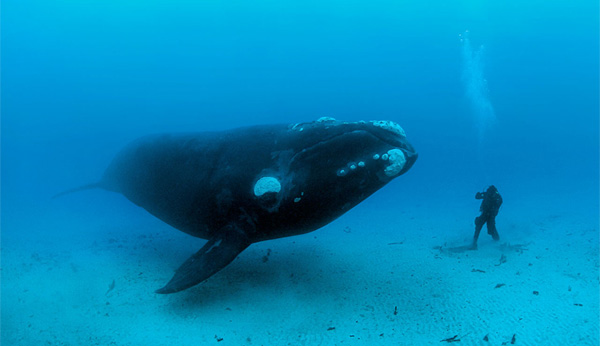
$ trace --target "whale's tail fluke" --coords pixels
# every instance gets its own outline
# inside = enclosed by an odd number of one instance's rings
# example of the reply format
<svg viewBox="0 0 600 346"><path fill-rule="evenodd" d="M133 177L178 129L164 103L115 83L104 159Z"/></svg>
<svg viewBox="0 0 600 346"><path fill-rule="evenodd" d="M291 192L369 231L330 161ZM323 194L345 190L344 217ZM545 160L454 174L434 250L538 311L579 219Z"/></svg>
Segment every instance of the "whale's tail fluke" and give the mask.
<svg viewBox="0 0 600 346"><path fill-rule="evenodd" d="M103 188L103 184L101 182L97 182L95 183L87 184L79 187L70 189L59 193L51 197L54 199L62 196L68 194L81 191L97 188Z"/></svg>

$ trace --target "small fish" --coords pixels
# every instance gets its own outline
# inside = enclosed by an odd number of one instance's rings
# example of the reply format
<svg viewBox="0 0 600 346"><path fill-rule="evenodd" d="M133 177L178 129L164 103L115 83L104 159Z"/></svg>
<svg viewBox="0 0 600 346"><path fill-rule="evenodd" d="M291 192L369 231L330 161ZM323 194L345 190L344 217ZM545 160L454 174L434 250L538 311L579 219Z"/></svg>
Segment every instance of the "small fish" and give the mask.
<svg viewBox="0 0 600 346"><path fill-rule="evenodd" d="M454 335L453 337L441 340L439 341L442 342L446 342L450 343L455 342L459 342L462 340L458 339L458 335Z"/></svg>
<svg viewBox="0 0 600 346"><path fill-rule="evenodd" d="M112 291L115 287L115 281L114 278L108 288L107 293L106 291L105 295L109 295L107 294Z"/></svg>
<svg viewBox="0 0 600 346"><path fill-rule="evenodd" d="M507 262L507 259L505 255L503 253L501 256L498 264L495 264L495 266L500 266L502 264Z"/></svg>

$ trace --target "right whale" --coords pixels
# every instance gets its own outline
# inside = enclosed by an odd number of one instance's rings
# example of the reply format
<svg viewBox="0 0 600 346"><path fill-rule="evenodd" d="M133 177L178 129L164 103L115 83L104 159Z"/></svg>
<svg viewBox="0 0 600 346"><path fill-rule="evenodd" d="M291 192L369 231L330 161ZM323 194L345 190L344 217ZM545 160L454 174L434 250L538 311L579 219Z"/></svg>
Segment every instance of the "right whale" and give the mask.
<svg viewBox="0 0 600 346"><path fill-rule="evenodd" d="M65 192L66 193L96 187L120 193L134 203L175 228L208 241L199 251L182 264L173 277L158 293L174 293L198 284L222 269L252 243L311 232L333 221L392 180L408 171L417 158L417 154L406 138L404 130L397 124L389 121L343 122L330 118L322 118L314 122L285 125L264 125L217 132L154 135L141 138L126 146L114 159L99 182Z"/></svg>

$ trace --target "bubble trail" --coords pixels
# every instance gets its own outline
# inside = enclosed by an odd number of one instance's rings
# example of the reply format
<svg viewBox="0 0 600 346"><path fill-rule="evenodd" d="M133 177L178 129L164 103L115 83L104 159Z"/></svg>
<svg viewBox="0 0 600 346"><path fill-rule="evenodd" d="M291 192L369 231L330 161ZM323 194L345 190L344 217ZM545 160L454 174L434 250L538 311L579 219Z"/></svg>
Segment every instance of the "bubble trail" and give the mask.
<svg viewBox="0 0 600 346"><path fill-rule="evenodd" d="M487 82L483 74L484 66L484 57L485 49L483 45L479 46L475 51L473 48L469 36L469 30L464 33L459 35L462 46L462 51L463 67L462 78L466 95L470 103L478 134L478 140L480 144L484 139L487 131L492 127L496 120L494 109L489 98L489 92Z"/></svg>

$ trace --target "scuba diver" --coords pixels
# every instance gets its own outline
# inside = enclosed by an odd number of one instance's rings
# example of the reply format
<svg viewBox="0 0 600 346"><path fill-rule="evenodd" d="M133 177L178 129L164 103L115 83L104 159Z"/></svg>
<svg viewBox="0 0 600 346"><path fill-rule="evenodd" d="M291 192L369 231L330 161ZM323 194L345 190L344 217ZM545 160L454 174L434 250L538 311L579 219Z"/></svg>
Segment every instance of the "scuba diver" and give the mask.
<svg viewBox="0 0 600 346"><path fill-rule="evenodd" d="M487 223L487 231L496 242L499 238L495 223L495 218L503 201L501 196L495 186L491 185L485 192L477 192L475 198L478 199L483 199L480 207L481 215L475 218L475 225L476 227L473 242L471 249L476 251L477 247L477 241L483 225Z"/></svg>

